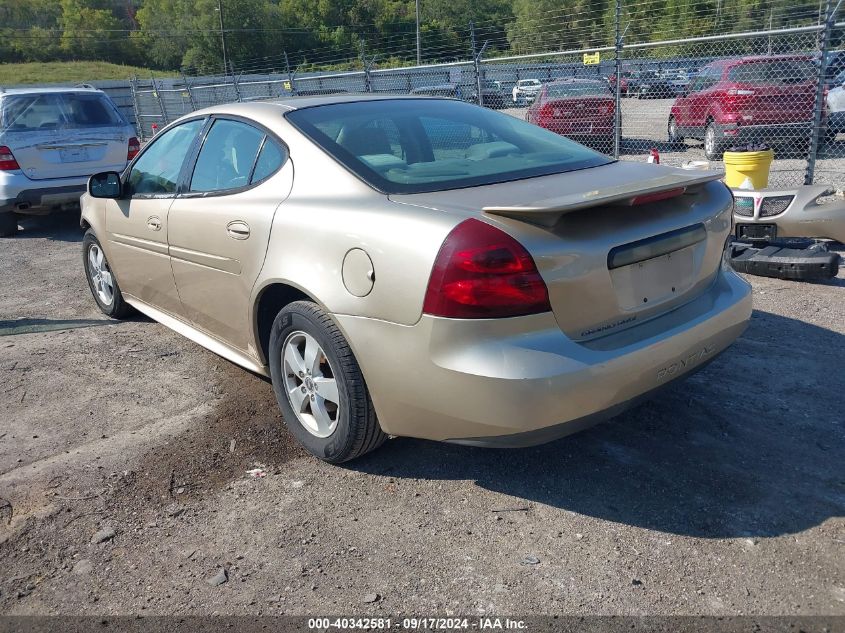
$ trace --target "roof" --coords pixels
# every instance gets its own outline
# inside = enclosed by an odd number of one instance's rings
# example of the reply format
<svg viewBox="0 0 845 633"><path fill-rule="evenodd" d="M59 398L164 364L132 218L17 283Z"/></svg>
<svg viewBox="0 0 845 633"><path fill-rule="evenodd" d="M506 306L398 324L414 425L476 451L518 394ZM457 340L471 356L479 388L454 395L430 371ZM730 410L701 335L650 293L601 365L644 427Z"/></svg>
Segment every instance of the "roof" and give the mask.
<svg viewBox="0 0 845 633"><path fill-rule="evenodd" d="M745 63L769 61L813 61L813 56L806 54L785 54L783 55L758 55L718 60L710 63L709 66L722 67L729 66L733 66Z"/></svg>
<svg viewBox="0 0 845 633"><path fill-rule="evenodd" d="M6 88L0 87L0 95L33 94L48 93L72 93L76 92L85 93L98 93L103 91L90 86L58 86L56 87L24 87Z"/></svg>
<svg viewBox="0 0 845 633"><path fill-rule="evenodd" d="M439 98L423 95L399 94L390 94L351 93L347 94L316 95L312 96L294 96L244 103L233 102L210 107L191 114L207 112L231 111L235 108L246 107L275 107L287 110L296 110L310 107L341 103L346 103L368 101L422 99L435 99Z"/></svg>

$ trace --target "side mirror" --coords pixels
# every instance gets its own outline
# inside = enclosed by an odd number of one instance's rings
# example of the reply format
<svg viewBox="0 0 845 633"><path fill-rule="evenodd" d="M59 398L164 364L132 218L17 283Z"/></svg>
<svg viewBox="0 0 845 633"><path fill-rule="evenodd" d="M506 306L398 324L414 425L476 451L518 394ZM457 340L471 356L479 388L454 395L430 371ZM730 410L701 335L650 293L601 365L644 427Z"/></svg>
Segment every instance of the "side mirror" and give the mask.
<svg viewBox="0 0 845 633"><path fill-rule="evenodd" d="M121 197L122 191L120 176L117 172L111 171L94 174L90 178L88 184L88 193L94 198L117 199Z"/></svg>

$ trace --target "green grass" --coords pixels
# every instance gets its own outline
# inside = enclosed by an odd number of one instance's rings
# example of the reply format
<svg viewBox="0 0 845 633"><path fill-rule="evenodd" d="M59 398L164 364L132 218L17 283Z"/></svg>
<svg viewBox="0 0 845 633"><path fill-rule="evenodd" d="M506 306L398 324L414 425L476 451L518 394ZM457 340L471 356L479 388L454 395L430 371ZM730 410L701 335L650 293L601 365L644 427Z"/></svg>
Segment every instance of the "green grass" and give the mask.
<svg viewBox="0 0 845 633"><path fill-rule="evenodd" d="M89 81L104 80L122 80L127 79L134 74L141 78L149 78L152 72L148 69L96 61L74 61L72 62L19 63L0 64L0 86L10 87L18 84L49 83L57 83L72 84ZM166 77L175 76L173 72L154 71L155 77Z"/></svg>

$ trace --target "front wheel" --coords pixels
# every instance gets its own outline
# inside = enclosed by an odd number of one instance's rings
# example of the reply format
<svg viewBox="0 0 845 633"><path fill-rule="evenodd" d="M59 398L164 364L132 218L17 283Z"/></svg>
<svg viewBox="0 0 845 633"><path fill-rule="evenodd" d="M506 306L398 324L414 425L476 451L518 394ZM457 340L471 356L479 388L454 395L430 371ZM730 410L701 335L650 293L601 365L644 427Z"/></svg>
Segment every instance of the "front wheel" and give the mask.
<svg viewBox="0 0 845 633"><path fill-rule="evenodd" d="M4 212L0 214L0 237L11 237L17 234L18 230L17 216L12 212Z"/></svg>
<svg viewBox="0 0 845 633"><path fill-rule="evenodd" d="M112 318L121 319L132 313L132 308L124 300L116 279L112 272L101 246L93 232L89 229L83 237L83 263L87 281L92 294L98 306L103 313Z"/></svg>
<svg viewBox="0 0 845 633"><path fill-rule="evenodd" d="M273 388L286 425L302 445L315 456L330 463L340 463L357 458L379 447L387 438L380 426L360 368L345 338L329 316L312 302L298 301L284 307L274 319L269 342L269 363Z"/></svg>

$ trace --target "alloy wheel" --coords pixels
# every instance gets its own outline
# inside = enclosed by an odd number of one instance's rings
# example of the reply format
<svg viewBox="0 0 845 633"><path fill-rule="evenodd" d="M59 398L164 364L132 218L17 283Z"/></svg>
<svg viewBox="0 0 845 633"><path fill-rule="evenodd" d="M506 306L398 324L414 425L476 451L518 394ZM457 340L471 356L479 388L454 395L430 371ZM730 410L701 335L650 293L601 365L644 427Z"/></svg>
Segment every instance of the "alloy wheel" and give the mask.
<svg viewBox="0 0 845 633"><path fill-rule="evenodd" d="M341 409L337 383L334 372L323 349L314 337L304 331L295 331L288 336L282 347L282 366L286 393L290 404L299 421L306 430L316 437L323 438L329 437L336 429Z"/></svg>
<svg viewBox="0 0 845 633"><path fill-rule="evenodd" d="M114 299L114 284L113 277L103 253L98 244L92 244L88 251L89 273L93 285L101 302L107 306L111 305Z"/></svg>

